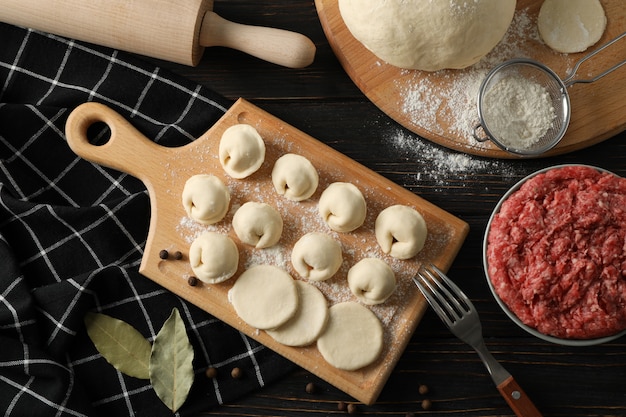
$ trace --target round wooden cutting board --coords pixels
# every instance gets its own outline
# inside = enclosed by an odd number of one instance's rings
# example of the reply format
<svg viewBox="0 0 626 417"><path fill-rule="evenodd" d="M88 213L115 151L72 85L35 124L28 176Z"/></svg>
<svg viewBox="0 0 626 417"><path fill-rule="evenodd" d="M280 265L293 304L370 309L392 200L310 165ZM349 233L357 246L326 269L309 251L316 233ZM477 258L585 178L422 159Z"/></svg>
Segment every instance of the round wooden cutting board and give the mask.
<svg viewBox="0 0 626 417"><path fill-rule="evenodd" d="M480 62L465 70L445 70L434 72L399 69L380 60L351 35L341 18L337 0L315 0L318 15L330 44L346 72L361 91L386 114L408 129L422 137L449 148L475 155L498 158L521 158L498 148L490 142L478 142L472 136L472 131L479 121L476 105L479 86L489 70L499 63L512 58L523 57L534 59L545 64L564 79L579 59L626 31L626 8L621 0L601 0L607 17L607 27L601 40L584 53L564 54L554 52L540 40L536 23L542 0L518 0L516 13L510 28L501 42ZM557 146L541 156L562 154L587 147L609 138L626 129L626 67L622 67L597 81L589 84L576 84L568 88L571 102L571 121L565 136ZM575 79L593 77L626 58L626 39L622 39L580 66Z"/></svg>

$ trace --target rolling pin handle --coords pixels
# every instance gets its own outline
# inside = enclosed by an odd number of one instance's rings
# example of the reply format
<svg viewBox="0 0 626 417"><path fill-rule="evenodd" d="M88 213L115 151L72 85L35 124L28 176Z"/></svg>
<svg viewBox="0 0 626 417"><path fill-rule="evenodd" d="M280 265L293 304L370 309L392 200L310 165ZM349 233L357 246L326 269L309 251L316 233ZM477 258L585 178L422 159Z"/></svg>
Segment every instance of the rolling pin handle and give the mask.
<svg viewBox="0 0 626 417"><path fill-rule="evenodd" d="M314 43L307 37L298 33L280 29L256 26L245 25L229 21L209 10L205 15L200 30L199 41L200 45L205 47L218 46L233 48L269 62L291 68L304 68L313 62L316 50Z"/></svg>
<svg viewBox="0 0 626 417"><path fill-rule="evenodd" d="M147 138L142 134L119 114L105 105L93 102L88 102L80 105L71 112L66 122L65 131L68 144L75 153L85 159L132 175L141 179L143 174L141 167L152 162L156 162L160 157L159 146ZM91 144L88 134L88 128L97 123L104 123L110 128L110 136L105 144ZM137 158L141 159L141 164L133 163Z"/></svg>

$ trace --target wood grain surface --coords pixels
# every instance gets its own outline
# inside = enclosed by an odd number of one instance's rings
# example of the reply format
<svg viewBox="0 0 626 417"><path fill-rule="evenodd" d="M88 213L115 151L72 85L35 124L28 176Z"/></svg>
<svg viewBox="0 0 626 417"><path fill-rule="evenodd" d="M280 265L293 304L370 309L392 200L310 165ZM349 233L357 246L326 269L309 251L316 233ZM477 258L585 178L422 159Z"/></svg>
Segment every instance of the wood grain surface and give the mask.
<svg viewBox="0 0 626 417"><path fill-rule="evenodd" d="M70 147L83 158L130 174L142 180L149 191L151 203L150 228L139 272L144 275L305 368L366 404L371 404L375 401L412 335L426 308L426 304L411 280L423 262L432 262L448 270L469 231L466 223L244 100L240 98L212 128L192 143L179 148L162 147L144 137L110 108L96 103L86 103L75 108L68 118L66 133ZM271 264L287 270L294 277L298 277L289 260L291 251L298 239L311 231L329 234L342 243L344 264L332 279L316 285L325 295L329 305L354 299L347 287L347 270L361 259L374 256L385 260L394 271L398 284L394 295L382 305L370 307L381 321L385 330L385 341L382 355L374 364L356 371L342 371L325 361L314 344L306 347L294 348L279 343L266 333L248 325L238 316L228 298L228 293L238 276L252 265ZM374 233L375 219L379 212L394 203L413 207L424 216L428 229L425 247L414 259L402 261L387 256L378 247ZM239 267L234 277L221 284L189 286L186 280L194 274L189 264L189 246L195 238L208 230L229 235L239 248ZM227 128L241 122L255 127L266 144L265 162L255 174L243 180L232 179L223 171L218 156L218 146L222 135ZM368 214L363 226L351 233L334 233L322 221L317 210L317 201L322 191L332 182L351 182L361 190L366 198ZM188 217L182 205L182 191L187 179L196 174L213 174L226 184L231 194L231 210L224 220L210 226L203 226ZM238 207L249 201L265 202L281 212L285 227L279 244L271 248L259 250L240 242L231 225L232 216ZM276 193L271 178L272 167L278 158L287 153L302 155L311 161L320 174L320 185L312 198L302 202L289 201ZM88 127L97 122L105 122L113 132L106 144L99 146L90 144L87 135ZM183 260L160 259L159 252L164 249L170 252L181 251Z"/></svg>
<svg viewBox="0 0 626 417"><path fill-rule="evenodd" d="M337 0L315 0L317 11L330 44L346 72L363 93L386 114L408 129L433 142L467 153L496 158L518 158L525 157L503 151L490 142L478 142L471 135L473 129L479 122L478 114L475 110L479 84L491 68L504 60L521 57L534 59L546 65L563 78L578 60L598 47L626 31L626 9L620 0L602 0L607 18L607 27L600 41L584 53L570 54L555 53L541 41L536 28L536 20L542 1L534 0L518 0L516 14L509 32L495 49L479 63L464 70L444 70L433 72L401 69L388 64L378 58L353 37L341 18ZM622 131L626 126L626 101L617 99L626 92L626 69L622 68L591 84L574 85L568 89L571 103L571 120L568 130L559 145L541 156L562 154L593 145ZM626 40L622 40L585 63L578 72L584 78L599 74L619 61L626 60Z"/></svg>

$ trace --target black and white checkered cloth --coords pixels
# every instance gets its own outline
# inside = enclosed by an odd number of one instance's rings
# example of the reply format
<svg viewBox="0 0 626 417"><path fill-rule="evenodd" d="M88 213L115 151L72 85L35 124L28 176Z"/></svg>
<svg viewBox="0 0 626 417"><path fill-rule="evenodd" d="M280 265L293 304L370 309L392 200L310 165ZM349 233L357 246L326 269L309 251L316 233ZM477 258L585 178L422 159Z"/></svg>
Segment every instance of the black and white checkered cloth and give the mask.
<svg viewBox="0 0 626 417"><path fill-rule="evenodd" d="M188 399L178 415L191 415L251 391L295 369L293 364L137 273L149 224L149 197L142 183L134 177L81 160L68 148L64 135L64 123L70 111L81 102L98 101L112 107L148 137L165 146L180 146L202 135L232 104L212 91L126 54L0 23L0 410L7 416L164 416L172 414L157 398L148 381L126 376L113 368L99 354L86 334L83 319L87 311L101 312L128 322L151 341L175 306L181 312L194 347L196 380ZM218 368L218 379L208 379L203 375L208 366ZM230 375L232 367L242 368L245 378L234 380Z"/></svg>

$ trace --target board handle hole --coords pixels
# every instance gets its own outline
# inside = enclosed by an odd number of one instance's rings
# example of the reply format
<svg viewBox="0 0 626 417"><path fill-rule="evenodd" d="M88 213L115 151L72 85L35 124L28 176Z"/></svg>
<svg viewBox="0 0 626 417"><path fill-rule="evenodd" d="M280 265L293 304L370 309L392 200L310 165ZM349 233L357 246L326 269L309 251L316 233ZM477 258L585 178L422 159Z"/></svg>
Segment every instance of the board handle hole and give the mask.
<svg viewBox="0 0 626 417"><path fill-rule="evenodd" d="M238 123L246 123L246 119L247 120L249 115L248 112L244 111L242 112L241 112L237 115L237 119Z"/></svg>
<svg viewBox="0 0 626 417"><path fill-rule="evenodd" d="M111 130L108 125L104 122L100 121L96 121L87 127L87 131L86 132L87 136L87 140L91 145L96 146L102 146L109 142L111 138Z"/></svg>

